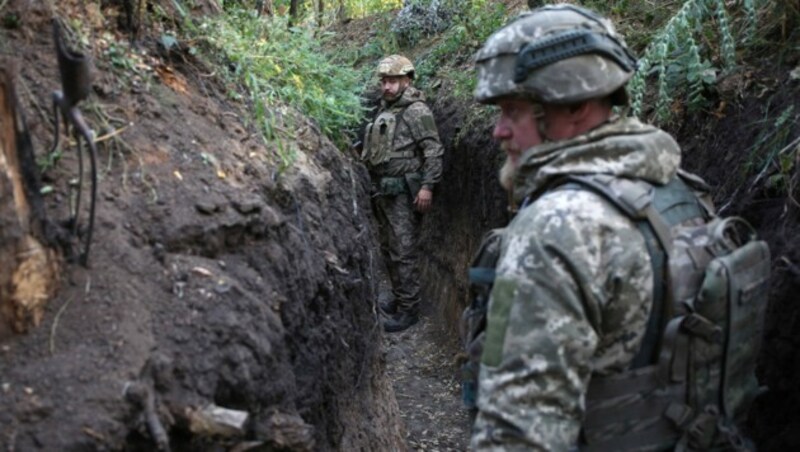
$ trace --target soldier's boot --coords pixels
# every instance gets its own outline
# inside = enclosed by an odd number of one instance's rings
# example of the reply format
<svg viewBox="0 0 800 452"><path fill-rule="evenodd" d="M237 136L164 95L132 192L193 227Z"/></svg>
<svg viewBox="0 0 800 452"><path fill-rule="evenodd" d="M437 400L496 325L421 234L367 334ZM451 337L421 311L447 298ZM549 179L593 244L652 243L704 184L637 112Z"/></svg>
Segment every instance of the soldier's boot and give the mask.
<svg viewBox="0 0 800 452"><path fill-rule="evenodd" d="M382 300L379 302L379 306L382 312L386 314L391 316L395 315L398 311L398 305L395 299L393 298L388 300Z"/></svg>
<svg viewBox="0 0 800 452"><path fill-rule="evenodd" d="M390 333L403 331L418 322L419 318L417 313L411 312L400 311L384 321L383 325L385 331Z"/></svg>

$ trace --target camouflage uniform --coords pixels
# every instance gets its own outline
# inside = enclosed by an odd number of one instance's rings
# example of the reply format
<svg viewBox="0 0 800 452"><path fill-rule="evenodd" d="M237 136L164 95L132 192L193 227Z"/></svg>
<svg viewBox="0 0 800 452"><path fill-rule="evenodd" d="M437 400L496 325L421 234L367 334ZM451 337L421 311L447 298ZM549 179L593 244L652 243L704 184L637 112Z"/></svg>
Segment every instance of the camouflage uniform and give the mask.
<svg viewBox="0 0 800 452"><path fill-rule="evenodd" d="M610 375L627 370L641 346L652 304L654 276L644 237L633 222L606 199L584 187L562 183L567 175L603 174L647 180L654 184L666 184L677 172L681 153L675 141L665 132L632 119L613 118L588 132L568 139L536 145L522 154L512 190L517 202L527 199L525 205L506 229L488 309L486 333L479 378L478 409L471 445L474 450L545 450L566 451L577 447L591 375ZM517 96L546 104L573 105L591 99L607 98L616 105L627 102L624 89L636 66L635 60L608 20L580 7L556 4L524 14L492 35L476 56L478 75L475 98L487 104L507 96ZM540 135L545 136L544 119L538 119Z"/></svg>
<svg viewBox="0 0 800 452"><path fill-rule="evenodd" d="M420 297L420 280L418 264L418 234L420 222L420 214L416 212L413 202L416 195L406 180L407 176L416 182L415 191L422 187L432 190L441 179L443 150L432 114L421 91L409 86L404 91L400 98L390 104L383 100L375 122L370 125L364 139L365 147L362 159L366 162L371 174L375 193L374 206L381 229L382 243L389 256L389 272L398 309L404 312L416 312ZM391 155L380 155L376 148L378 139L369 135L381 133L378 122L383 118L393 118L394 128L390 151ZM401 187L395 189L383 182L393 181Z"/></svg>
<svg viewBox="0 0 800 452"><path fill-rule="evenodd" d="M591 375L607 375L626 370L640 347L652 301L653 274L645 241L634 223L602 197L585 189L550 188L562 175L600 173L643 179L661 185L676 175L681 153L675 141L665 132L632 119L619 119L584 135L568 140L536 146L525 153L515 185L516 196L537 198L521 211L507 228L489 308L486 342L482 358L477 417L471 445L476 450L566 450L576 445L584 411L584 399Z"/></svg>

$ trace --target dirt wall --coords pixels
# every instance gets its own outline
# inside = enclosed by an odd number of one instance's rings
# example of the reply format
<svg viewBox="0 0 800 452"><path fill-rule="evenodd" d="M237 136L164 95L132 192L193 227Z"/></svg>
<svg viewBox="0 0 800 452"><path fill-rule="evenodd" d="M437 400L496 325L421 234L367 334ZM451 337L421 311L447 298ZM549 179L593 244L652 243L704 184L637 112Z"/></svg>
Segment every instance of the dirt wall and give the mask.
<svg viewBox="0 0 800 452"><path fill-rule="evenodd" d="M167 433L173 450L203 450L247 444L273 450L402 450L403 438L393 391L385 377L381 350L382 334L375 309L376 242L366 190L366 173L325 139L312 121L295 116L284 143L293 163L283 170L277 143L266 143L245 122L250 106L226 101L226 89L197 62L177 58L162 62L168 81L154 73L122 80L99 64L87 117L98 134L115 133L100 145L100 197L89 269L72 264L66 272L63 290L48 305L40 328L0 344L0 447L4 450L156 450L153 431L146 423L146 404L132 399L132 387L153 395L153 413ZM22 19L17 29L0 29L3 53L19 62L30 128L40 158L51 142L52 125L46 113L50 93L58 88L47 6L13 2L7 6ZM57 221L65 219L70 198L70 181L78 173L75 152L65 147L62 157L46 170L48 214ZM230 439L204 437L193 423L197 412L210 404L250 414L243 433ZM101 130L99 118L114 118L115 130ZM144 36L141 43L156 54L157 42Z"/></svg>
<svg viewBox="0 0 800 452"><path fill-rule="evenodd" d="M474 109L484 108L476 105L465 104L446 96L436 96L432 106L442 142L445 148L443 180L436 189L434 209L424 219L421 237L422 261L422 272L425 276L424 296L451 333L456 333L463 308L470 302L467 298L467 275L469 264L483 236L489 229L504 226L509 220L507 195L498 182L497 173L505 157L491 137L491 120L487 117L474 117Z"/></svg>

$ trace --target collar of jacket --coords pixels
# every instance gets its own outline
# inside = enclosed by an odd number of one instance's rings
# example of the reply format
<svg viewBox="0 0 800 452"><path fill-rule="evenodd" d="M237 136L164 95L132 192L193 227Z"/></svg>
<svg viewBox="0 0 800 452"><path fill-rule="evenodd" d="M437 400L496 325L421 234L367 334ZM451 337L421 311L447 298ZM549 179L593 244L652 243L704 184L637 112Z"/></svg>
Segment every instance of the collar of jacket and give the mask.
<svg viewBox="0 0 800 452"><path fill-rule="evenodd" d="M652 183L661 185L667 183L677 172L681 159L680 148L674 139L667 133L653 126L644 124L635 118L617 118L586 133L570 139L540 144L525 151L520 158L520 165L514 180L514 201L518 206L527 196L535 197L553 183L565 175L572 174L608 174L616 176L642 179Z"/></svg>
<svg viewBox="0 0 800 452"><path fill-rule="evenodd" d="M381 101L381 110L392 109L402 109L416 102L426 100L425 96L423 92L409 85L403 92L399 98L391 103L384 100Z"/></svg>

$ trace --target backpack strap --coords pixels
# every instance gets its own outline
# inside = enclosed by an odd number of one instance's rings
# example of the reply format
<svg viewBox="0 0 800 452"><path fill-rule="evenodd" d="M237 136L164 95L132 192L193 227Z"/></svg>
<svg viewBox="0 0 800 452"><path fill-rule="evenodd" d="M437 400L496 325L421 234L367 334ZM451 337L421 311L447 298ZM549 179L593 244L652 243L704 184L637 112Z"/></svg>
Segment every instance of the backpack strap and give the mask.
<svg viewBox="0 0 800 452"><path fill-rule="evenodd" d="M669 183L663 186L656 186L642 180L623 178L604 174L570 175L565 177L564 182L578 185L602 196L637 224L637 227L643 235L650 258L654 281L653 303L645 335L639 352L632 363L632 368L638 368L655 363L658 359L659 342L667 322L674 314L675 299L670 279L668 262L672 251L671 227L694 218L708 218L714 211L701 203L697 195L702 189L694 179L684 180L691 177L688 172L673 178Z"/></svg>
<svg viewBox="0 0 800 452"><path fill-rule="evenodd" d="M411 128L405 120L404 116L407 110L413 105L420 102L425 102L422 100L415 100L403 108L396 116L397 117L396 122L399 126L400 122L406 125L406 127ZM409 158L417 156L415 151L405 151L399 152L391 151L391 158ZM395 127L395 133L392 138L391 149L394 149L397 133L397 127ZM413 137L413 130L412 135Z"/></svg>
<svg viewBox="0 0 800 452"><path fill-rule="evenodd" d="M653 303L642 345L632 364L631 368L639 368L653 363L657 358L657 351L664 321L672 317L672 307L673 299L668 276L668 260L672 245L669 225L663 219L653 205L653 187L646 182L619 178L607 175L574 175L567 178L569 182L576 183L605 198L632 220L636 222L638 228L643 235L648 253L650 257L653 274Z"/></svg>

